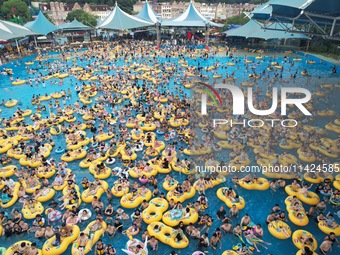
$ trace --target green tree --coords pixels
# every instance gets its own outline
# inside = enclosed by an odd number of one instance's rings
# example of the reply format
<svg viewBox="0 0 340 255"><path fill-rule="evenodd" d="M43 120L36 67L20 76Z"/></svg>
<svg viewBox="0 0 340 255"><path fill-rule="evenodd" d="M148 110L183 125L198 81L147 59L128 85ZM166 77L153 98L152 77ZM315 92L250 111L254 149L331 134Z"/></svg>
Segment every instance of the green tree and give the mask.
<svg viewBox="0 0 340 255"><path fill-rule="evenodd" d="M66 20L71 21L71 22L75 19L76 19L86 25L89 25L95 27L97 24L97 16L94 15L89 13L82 10L76 10L69 12L66 18Z"/></svg>
<svg viewBox="0 0 340 255"><path fill-rule="evenodd" d="M128 14L132 14L133 10L133 5L138 1L134 0L118 0L117 3L120 8L125 12L130 13Z"/></svg>
<svg viewBox="0 0 340 255"><path fill-rule="evenodd" d="M52 23L54 24L54 22L50 16L49 16L48 12L43 12L44 15L47 19L48 20Z"/></svg>
<svg viewBox="0 0 340 255"><path fill-rule="evenodd" d="M249 20L244 13L239 14L241 15L234 16L227 19L226 22L221 30L223 31L227 30L228 26L231 25L242 25L246 24Z"/></svg>
<svg viewBox="0 0 340 255"><path fill-rule="evenodd" d="M24 23L31 20L32 19L30 13L30 11L28 6L24 1L20 0L9 0L4 2L1 8L1 12L2 14L7 20L20 21L20 23Z"/></svg>
<svg viewBox="0 0 340 255"><path fill-rule="evenodd" d="M242 13L239 15L231 17L226 20L226 23L229 25L233 24L242 25L246 24L249 20L244 13Z"/></svg>

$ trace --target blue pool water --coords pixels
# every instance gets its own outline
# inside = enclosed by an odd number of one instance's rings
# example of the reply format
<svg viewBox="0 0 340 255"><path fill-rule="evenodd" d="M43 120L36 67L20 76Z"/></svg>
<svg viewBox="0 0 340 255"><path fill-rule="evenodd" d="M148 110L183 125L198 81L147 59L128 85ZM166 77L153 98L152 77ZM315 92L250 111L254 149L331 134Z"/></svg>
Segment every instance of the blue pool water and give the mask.
<svg viewBox="0 0 340 255"><path fill-rule="evenodd" d="M256 254L273 254L278 255L295 254L297 249L293 244L291 239L283 240L276 239L268 232L265 220L271 209L277 203L285 209L284 200L287 196L283 189L273 194L270 190L264 191L248 191L239 187L235 187L239 195L243 196L246 202L246 207L241 211L239 220L234 220L233 225L237 223L244 214L248 213L254 223L261 223L265 232L263 239L273 244L266 250L260 247L261 253ZM267 68L271 62L276 61L283 65L284 69L282 73L283 79L287 79L298 70L298 78L295 83L315 90L315 84L320 85L319 76L332 80L339 79L339 74L331 74L332 65L310 56L307 57L314 60L318 63L314 65L306 64L306 58L302 55L303 61L295 63L293 67L284 62L284 58L281 56L276 58L266 57L259 62L253 57L248 58L256 63L255 72L259 73ZM56 91L71 89L72 93L71 100L67 104L73 104L78 98L74 90L74 85L82 83L73 77L64 78L63 85L59 85L59 79L51 79L57 84L50 84L50 80L46 82L46 88L41 85L31 87L28 85L12 86L8 76L0 76L0 100L12 98L21 100L21 109L35 109L31 104L31 98L33 94L49 94ZM233 186L229 178L226 183L207 190L206 194L209 200L209 207L206 212L214 217L214 222L209 232L209 238L214 230L222 224L214 215L221 205L225 206L215 195L217 189L223 186ZM240 63L226 69L219 68L216 72L223 75L234 72L236 78L241 80L248 76L243 65L243 57L235 57ZM14 77L27 78L24 62L34 60L35 56L22 59L18 62L8 64L4 67L13 69ZM17 241L26 240L37 241L39 249L41 248L45 240L35 240L33 236L25 234L20 236L13 236L9 239L0 236L2 246L7 247ZM189 66L198 65L205 67L213 65L217 61L224 63L230 61L230 58L220 57L205 59L187 59ZM222 240L223 244L221 250L213 250L209 248L209 253L218 255L240 242L239 238L229 235L224 235ZM116 249L118 254L124 254L121 250L127 241L127 237L118 233L115 237L110 238L105 234L104 243L112 243ZM79 168L79 161L69 163L69 167L76 173L78 185L84 176L88 177L91 182L95 178L85 169ZM314 234L320 244L325 236L318 228L314 220L310 218L310 223L304 229ZM197 240L190 239L190 245L185 249L175 251L179 254L185 255L190 254L196 250ZM159 252L148 252L152 254L170 254L172 248L160 243ZM8 117L15 113L15 108L6 108L2 106L1 118ZM53 137L56 147L60 146L64 148L66 144L63 135ZM313 74L313 79L301 77L300 72L304 69L308 69L309 73ZM172 174L177 180L182 181L187 177L174 171ZM222 150L217 157L226 160L229 150ZM37 61L29 68L38 68L45 75L49 71L39 67ZM161 185L165 175L159 174L157 178L159 183L160 190L165 192ZM317 123L321 126L331 119L325 118L324 120L316 119L314 124ZM332 95L328 100L335 103L339 92ZM295 225L288 221L292 231L303 228ZM334 212L339 209L328 204L327 211ZM115 210L119 204L119 199L113 197L113 203ZM107 181L111 187L117 177L110 177ZM146 224L142 223L142 230L136 238L140 238L146 228ZM76 65L85 65L89 63L76 59ZM335 246L333 252L328 254L340 254L340 249ZM80 228L84 229L90 221L80 223ZM60 154L52 153L51 157L60 160ZM21 204L17 203L13 208L21 210ZM117 160L113 167L122 165L121 161ZM197 195L184 203L196 201ZM90 206L82 202L80 209ZM127 229L130 224L130 219L124 223ZM174 91L173 78L169 88ZM123 61L119 60L115 65L124 65ZM326 106L321 102L319 106L322 110ZM177 63L178 58L172 58L171 62ZM61 197L61 192L57 192L55 198ZM159 62L165 62L166 58L159 58ZM76 114L77 120L82 121L81 116ZM338 114L340 105L336 104L336 110ZM42 103L48 108L48 100ZM47 110L42 116L50 116ZM102 195L102 201L106 201L106 195ZM54 61L52 53L49 62ZM130 214L134 211L125 209ZM278 148L277 153L284 152ZM20 166L15 159L14 164ZM185 143L178 146L186 147ZM5 211L10 214L10 208ZM66 254L71 254L69 248ZM47 208L48 202L43 205ZM309 206L304 205L307 211ZM246 151L251 154L253 150ZM72 60L68 60L70 65Z"/></svg>

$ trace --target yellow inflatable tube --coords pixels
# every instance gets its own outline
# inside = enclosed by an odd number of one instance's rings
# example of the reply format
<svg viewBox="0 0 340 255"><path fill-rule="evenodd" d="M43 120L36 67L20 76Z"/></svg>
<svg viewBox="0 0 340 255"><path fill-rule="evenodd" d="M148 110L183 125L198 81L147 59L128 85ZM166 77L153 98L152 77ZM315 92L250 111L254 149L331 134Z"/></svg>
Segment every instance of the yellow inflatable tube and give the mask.
<svg viewBox="0 0 340 255"><path fill-rule="evenodd" d="M311 176L310 177L311 173L307 172L308 173L305 173L303 177L305 181L316 184L318 184L322 182L323 182L323 178L318 175L314 176L315 177Z"/></svg>
<svg viewBox="0 0 340 255"><path fill-rule="evenodd" d="M176 171L188 175L194 172L196 170L191 170L191 171L186 167L181 166L177 165L177 160L175 163L174 160L171 164L171 168Z"/></svg>
<svg viewBox="0 0 340 255"><path fill-rule="evenodd" d="M323 232L328 235L332 232L337 236L340 236L340 226L336 227L337 228L332 228L327 225L325 221L320 221L318 224L319 229Z"/></svg>
<svg viewBox="0 0 340 255"><path fill-rule="evenodd" d="M308 216L306 215L304 210L300 211L297 212L292 210L288 210L288 208L287 207L288 212L288 216L291 222L294 224L298 226L304 226L308 225L309 221ZM303 215L302 216L302 218L300 219L296 216L299 214Z"/></svg>
<svg viewBox="0 0 340 255"><path fill-rule="evenodd" d="M147 208L143 210L142 215L143 220L146 224L150 224L153 222L161 221L163 213L168 209L168 202L166 199L160 198L156 197L158 198L153 198L149 203L148 207Z"/></svg>
<svg viewBox="0 0 340 255"><path fill-rule="evenodd" d="M95 178L98 179L106 179L110 177L112 173L111 169L104 164L104 169L102 173L98 174L97 175L96 169L97 165L101 162L96 161L94 163L93 161L89 168L89 172L94 175Z"/></svg>
<svg viewBox="0 0 340 255"><path fill-rule="evenodd" d="M36 215L41 214L44 212L44 208L40 202L35 202L34 206L34 210L32 210L26 205L22 210L23 217L26 219L35 219Z"/></svg>
<svg viewBox="0 0 340 255"><path fill-rule="evenodd" d="M297 198L300 200L304 203L308 204L309 205L316 205L320 202L320 198L319 197L316 193L309 191L307 192L307 196L305 196L301 193L300 192L297 196Z"/></svg>
<svg viewBox="0 0 340 255"><path fill-rule="evenodd" d="M72 162L72 161L86 157L87 151L83 149L79 150L73 151L71 151L62 155L61 157L61 161L62 160L66 162Z"/></svg>
<svg viewBox="0 0 340 255"><path fill-rule="evenodd" d="M54 92L50 94L51 97L55 99L58 99L62 97L63 95L61 93L57 92Z"/></svg>
<svg viewBox="0 0 340 255"><path fill-rule="evenodd" d="M185 155L189 155L193 156L198 155L196 156L201 155L208 154L212 152L210 148L204 148L199 150L195 150L186 148L186 149L183 150L183 152Z"/></svg>
<svg viewBox="0 0 340 255"><path fill-rule="evenodd" d="M172 198L176 204L178 202L182 203L186 200L191 198L195 196L196 191L197 190L193 187L192 186L189 192L184 192L182 195L178 196L174 193L174 190L171 190L167 193L166 197L169 202Z"/></svg>
<svg viewBox="0 0 340 255"><path fill-rule="evenodd" d="M105 181L101 180L101 185L99 189L97 190L96 194L92 195L89 195L89 189L87 189L82 192L81 197L82 201L86 202L87 203L91 203L93 200L94 196L95 196L99 199L105 192L109 187L108 183Z"/></svg>
<svg viewBox="0 0 340 255"><path fill-rule="evenodd" d="M17 143L16 139L14 143L14 140L13 142L9 140L7 140L1 145L2 147L0 149L0 154L5 153L11 149L15 143Z"/></svg>
<svg viewBox="0 0 340 255"><path fill-rule="evenodd" d="M124 187L120 184L119 183L115 183L111 190L111 193L116 197L121 197L129 192L129 187ZM120 187L122 188L119 188Z"/></svg>
<svg viewBox="0 0 340 255"><path fill-rule="evenodd" d="M173 181L164 181L162 185L164 189L168 191L173 190L177 187L177 184L180 183L176 180L171 180Z"/></svg>
<svg viewBox="0 0 340 255"><path fill-rule="evenodd" d="M6 203L1 202L0 204L2 208L8 208L12 206L17 202L18 198L18 193L20 188L20 184L19 182L15 182L15 184L13 190L12 197L10 201Z"/></svg>
<svg viewBox="0 0 340 255"><path fill-rule="evenodd" d="M198 218L198 214L194 208L190 208L190 213L189 211L190 216L185 218L186 217L184 217L186 213L185 209L181 210L182 209L171 210L163 214L162 221L167 225L171 227L175 227L175 226L179 225L179 222L183 222L184 225L188 225L191 223L193 224L197 222Z"/></svg>
<svg viewBox="0 0 340 255"><path fill-rule="evenodd" d="M219 178L221 179L212 180L211 182L211 186L210 186L207 184L205 184L205 189L211 188L224 182L225 182L226 179L224 178ZM203 188L201 187L199 187L199 180L197 180L193 185L197 191L203 191Z"/></svg>
<svg viewBox="0 0 340 255"><path fill-rule="evenodd" d="M42 203L45 202L46 202L53 198L55 194L55 190L52 188L46 188L48 189L48 193L45 195L41 196L37 198L37 201Z"/></svg>
<svg viewBox="0 0 340 255"><path fill-rule="evenodd" d="M304 255L304 253L305 255L304 250L300 250L295 254L298 255ZM316 253L314 251L312 255L319 255Z"/></svg>
<svg viewBox="0 0 340 255"><path fill-rule="evenodd" d="M96 136L96 140L100 142L108 140L114 137L114 134L109 135L108 133L103 133L105 134L101 134Z"/></svg>
<svg viewBox="0 0 340 255"><path fill-rule="evenodd" d="M21 148L17 148L13 149L14 148L10 149L7 152L7 156L19 160L22 158L26 157L25 153L24 155Z"/></svg>
<svg viewBox="0 0 340 255"><path fill-rule="evenodd" d="M240 254L232 250L227 250L223 252L222 255L237 255Z"/></svg>
<svg viewBox="0 0 340 255"><path fill-rule="evenodd" d="M320 201L320 200L319 196L315 193L311 191L308 191L306 196L300 192L302 190L300 189L294 190L291 185L289 185L285 187L285 189L286 193L290 196L295 196L301 201L309 205L317 205Z"/></svg>
<svg viewBox="0 0 340 255"><path fill-rule="evenodd" d="M134 167L129 170L129 175L134 178L139 178L143 176L144 175L148 178L150 178L152 176L156 176L158 172L157 171L155 168L152 168L150 172L147 172L143 170L137 170L136 167Z"/></svg>
<svg viewBox="0 0 340 255"><path fill-rule="evenodd" d="M301 243L300 238L305 235L313 239L313 243L312 245L308 245L306 246L310 248L310 250L314 251L318 248L318 244L316 239L315 238L310 232L303 230L297 230L293 233L292 238L293 243L299 250L303 249L304 245Z"/></svg>
<svg viewBox="0 0 340 255"><path fill-rule="evenodd" d="M236 202L233 201L229 198L224 195L224 191L230 189L227 187L221 187L223 188L219 188L216 193L218 198L222 201L230 208L232 208L233 205L236 205L236 208L240 210L244 208L246 203L245 204L245 199L244 201L243 197L239 196L239 200ZM233 192L236 196L234 189Z"/></svg>
<svg viewBox="0 0 340 255"><path fill-rule="evenodd" d="M4 254L5 255L13 255L14 253L18 251L18 249L23 242L27 244L26 245L30 246L32 243L31 241L23 240L21 241L19 241L15 243L8 248ZM35 255L42 255L42 251L39 249L38 248L38 253Z"/></svg>
<svg viewBox="0 0 340 255"><path fill-rule="evenodd" d="M2 167L0 170L0 177L9 177L13 176L18 169L17 168L15 165L9 165L5 167Z"/></svg>
<svg viewBox="0 0 340 255"><path fill-rule="evenodd" d="M57 77L57 78L62 79L67 77L70 75L67 73L63 73L65 74L59 74Z"/></svg>
<svg viewBox="0 0 340 255"><path fill-rule="evenodd" d="M178 242L179 241L175 241L176 233L174 229L170 227L169 227L164 224L160 222L154 222L150 224L149 224L147 228L148 233L150 236L154 236L154 237L163 243L168 245L176 249L186 248L189 244L189 242L188 238L184 235L182 236L182 240ZM158 228L158 230L155 230L156 225Z"/></svg>
<svg viewBox="0 0 340 255"><path fill-rule="evenodd" d="M272 235L277 238L280 239L287 239L291 237L292 232L288 224L280 220L275 220L277 221L273 221L268 224L268 229L271 234Z"/></svg>
<svg viewBox="0 0 340 255"><path fill-rule="evenodd" d="M128 193L123 196L120 200L120 204L125 208L137 208L143 201L144 200L150 200L152 196L152 193L149 189L144 195L140 195L140 192L134 196L133 193Z"/></svg>
<svg viewBox="0 0 340 255"><path fill-rule="evenodd" d="M264 178L259 178L254 182L249 182L247 183L243 178L239 180L238 183L241 187L246 189L249 190L267 190L270 186L270 184L268 180Z"/></svg>
<svg viewBox="0 0 340 255"><path fill-rule="evenodd" d="M105 232L107 227L107 225L105 221L103 221L101 222L102 228L94 232L92 239L92 242L87 242L86 245L83 250L83 254L85 254L89 253L92 249L93 246L95 245ZM80 242L80 239L78 239L73 243L72 248L72 254L76 254L77 249L78 250ZM88 224L88 225L85 230L81 231L85 234L88 235L90 241L91 237L89 236L90 231L90 227L96 223L96 220Z"/></svg>
<svg viewBox="0 0 340 255"><path fill-rule="evenodd" d="M62 126L60 125L58 125L58 130L59 128L58 132L56 128L52 126L50 129L50 133L53 135L56 135L61 134L62 130Z"/></svg>
<svg viewBox="0 0 340 255"><path fill-rule="evenodd" d="M67 147L68 150L75 150L79 149L83 146L84 146L88 145L91 141L91 139L87 137L84 140L80 141L79 140L77 144L68 144ZM89 167L88 165L87 167Z"/></svg>
<svg viewBox="0 0 340 255"><path fill-rule="evenodd" d="M18 102L18 100L8 100L5 104L5 106L9 108L12 107L16 106Z"/></svg>
<svg viewBox="0 0 340 255"><path fill-rule="evenodd" d="M42 254L45 255L57 255L64 254L68 247L72 242L76 240L79 235L80 231L79 227L76 225L71 226L73 227L71 235L68 237L62 237L61 240L61 244L58 246L53 246L52 244L55 240L55 236L52 237L45 242L42 249Z"/></svg>
<svg viewBox="0 0 340 255"><path fill-rule="evenodd" d="M12 85L22 85L26 83L26 80L19 80L18 81L14 81L13 80Z"/></svg>
<svg viewBox="0 0 340 255"><path fill-rule="evenodd" d="M74 185L76 186L74 187L76 191L78 196L78 200L71 202L73 201L69 201L68 205L64 206L68 209L71 210L74 205L77 209L79 207L82 201L81 198L80 189L78 185ZM64 196L65 195L69 192L67 191L69 191L67 185L63 190L62 192Z"/></svg>
<svg viewBox="0 0 340 255"><path fill-rule="evenodd" d="M137 155L134 151L133 149L132 152L131 156L129 156L129 155L125 153L124 149L123 149L119 151L121 152L120 153L122 157L122 160L135 160L137 159Z"/></svg>
<svg viewBox="0 0 340 255"><path fill-rule="evenodd" d="M59 186L55 185L54 184L53 189L57 190L55 191L60 191L64 189L67 185L67 178L64 178L63 183L60 185ZM69 175L72 171L71 169L67 168L66 171L66 176L70 176Z"/></svg>
<svg viewBox="0 0 340 255"><path fill-rule="evenodd" d="M26 183L26 180L22 180L24 179L20 180L21 184L24 188L26 192L26 193L31 194L32 194L37 190L41 188L41 184L39 183L36 184L36 186L32 187L29 188Z"/></svg>

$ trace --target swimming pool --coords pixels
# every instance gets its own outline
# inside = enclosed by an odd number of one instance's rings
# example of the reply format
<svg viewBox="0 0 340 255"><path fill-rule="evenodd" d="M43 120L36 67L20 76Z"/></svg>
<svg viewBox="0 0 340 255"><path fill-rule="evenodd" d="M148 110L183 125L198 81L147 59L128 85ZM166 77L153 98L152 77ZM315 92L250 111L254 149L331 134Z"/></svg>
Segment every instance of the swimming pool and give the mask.
<svg viewBox="0 0 340 255"><path fill-rule="evenodd" d="M246 208L241 211L240 215L241 217L246 213L250 214L253 222L257 223L261 223L265 231L264 240L272 243L268 250L259 254L294 254L297 250L290 239L282 241L274 238L267 230L264 222L272 207L278 202L282 209L286 207L283 202L287 195L283 190L279 191L274 195L269 190L265 191L248 191L238 187L236 189L238 194L244 197L247 203ZM74 89L74 85L82 83L73 77L64 78L62 86L59 83L59 79L52 79L53 83L46 81L46 88L41 85L31 87L28 85L12 86L8 77L4 76L0 76L1 88L0 100L5 99L21 99L21 103L20 107L23 109L33 109L31 102L31 98L33 94L49 94L56 91L71 89L72 93L71 100L66 104L73 104L78 98ZM283 79L288 79L291 74L298 70L308 69L311 74L315 77L319 76L334 79L339 79L339 74L331 74L330 69L332 65L326 62L320 64L318 59L315 59L318 64L312 65L307 64L304 58L301 62L295 62L292 68L288 62L285 63L283 56L275 58L271 57L263 57L263 60L256 60L254 56L248 58L253 61L256 73L260 72L267 69L268 64L275 61L283 65L284 68L282 73ZM215 197L217 189L223 186L233 186L229 178L227 182L211 189L206 192L209 200L209 207L205 212L214 216L219 207L225 204ZM235 77L241 81L247 75L243 63L244 57L234 57L241 63L225 68L218 68L215 73L225 75L226 71L230 74L234 72ZM223 63L231 61L231 59L219 56L215 58L201 59L187 59L189 66L197 66L199 62L201 67L206 67L211 66L217 62ZM14 78L19 77L24 79L28 78L25 69L24 63L35 59L35 55L20 60L20 66L15 63L10 63L5 66L8 68L12 68L14 73ZM215 250L209 249L209 253L216 254L221 254L223 250L231 249L232 246L240 242L238 238L230 235L223 238L222 250ZM118 254L123 254L119 249L124 248L128 237L117 234L112 240L106 236L103 239L105 244L109 242L115 245ZM78 184L84 176L89 177L90 180L94 180L93 176L88 173L87 169L83 169L79 168L79 161L69 163L69 167L74 171L77 177ZM320 242L325 235L318 228L316 223L311 219L309 225L303 228L313 233ZM31 236L25 235L21 236L13 236L10 240L0 237L0 238L6 248L15 242L23 239L34 240ZM178 254L190 254L196 250L197 240L191 240L189 247L183 250L177 250ZM66 144L63 135L53 137L57 147L65 148ZM9 108L1 107L2 111L1 116L2 118L11 116L15 112L15 108ZM160 243L158 254L169 254L172 248ZM173 171L173 175L178 181L183 181L187 176ZM209 233L211 234L215 228L219 227L221 223L215 219ZM78 59L74 64L83 66L89 63L86 61L81 61ZM161 184L165 176L161 174L156 176L160 184ZM265 198L265 204L259 207L259 198ZM119 204L119 200L114 198L113 203L115 209ZM293 231L301 228L294 225L288 221ZM306 83L307 77L300 77L298 82ZM110 177L107 181L111 185L117 177ZM79 224L80 228L84 229L89 221ZM329 100L336 102L337 94L335 93ZM59 160L60 154L52 153L51 157L53 157ZM45 240L38 240L38 247L41 248ZM170 85L170 89L174 92L174 83L172 78ZM113 166L119 166L123 163L119 159ZM125 61L119 60L115 65L123 65ZM172 58L170 62L177 63L179 58ZM338 254L340 249L336 248L331 254ZM329 205L328 210L333 212L337 210ZM319 79L312 79L309 83L317 83ZM60 192L56 192L55 200L61 196ZM223 151L219 153L219 157L226 157ZM38 68L37 62L29 68ZM42 113L44 117L49 116L49 112ZM88 204L82 203L80 209L84 208ZM159 58L160 62L168 61L164 58ZM48 100L42 103L48 108ZM46 75L48 70L42 70L43 75ZM18 203L13 208L21 209ZM185 202L194 201L197 196ZM338 113L340 105L338 103L336 110ZM142 229L146 229L146 225L143 222ZM76 114L78 120L81 120L81 116ZM133 210L126 210L130 215ZM129 220L124 224L129 227ZM326 120L321 121L321 124L325 124ZM211 72L204 73L212 76ZM56 113L54 108L49 110ZM137 237L141 237L142 230ZM184 143L178 145L185 147ZM277 153L282 152L279 148ZM14 164L19 165L16 160ZM105 201L105 194L102 200ZM69 64L73 61L69 59ZM8 208L6 212L11 212ZM305 206L306 210L310 207ZM161 185L158 185L162 191ZM70 254L70 248L67 253ZM315 119L320 123L319 119ZM95 219L93 215L91 219Z"/></svg>

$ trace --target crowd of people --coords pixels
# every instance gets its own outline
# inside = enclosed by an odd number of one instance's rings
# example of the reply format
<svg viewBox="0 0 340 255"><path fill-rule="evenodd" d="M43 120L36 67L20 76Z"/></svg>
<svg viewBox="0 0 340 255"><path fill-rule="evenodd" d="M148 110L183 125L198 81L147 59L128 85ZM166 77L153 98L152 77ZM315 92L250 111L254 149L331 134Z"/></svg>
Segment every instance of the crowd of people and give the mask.
<svg viewBox="0 0 340 255"><path fill-rule="evenodd" d="M243 76L258 77L248 81L254 83L254 100L263 109L270 107L270 102L262 97L279 82L293 83L297 71L287 56L281 65L287 65L289 77L282 78L283 71L270 71L261 69L262 60L271 63L276 57L250 62L247 55L242 63L230 53L230 57L222 60L217 57L218 49L200 50L183 46L167 47L157 52L154 44L129 40L122 44L89 45L87 50L73 53L60 52L60 59L48 62L48 55L40 54L34 66L26 65L27 81L34 93L29 103L19 106L13 115L2 119L5 129L0 130L1 140L13 140L18 134L26 138L12 144L10 152L37 166L22 165L16 169L14 175L2 179L2 206L11 201L16 193L19 203L14 205L15 209L4 209L0 214L0 223L5 237L23 234L43 241L55 236L54 246L60 245L64 237L72 235L72 226L94 219L89 232L81 231L77 238L79 254L83 254L84 247L89 243L95 254L117 254L117 249L113 241L121 234L131 237L140 233L142 241L148 239L149 250L158 252L158 240L145 230L142 214L149 204L146 199L131 212L122 208L113 192L131 191L131 202L151 191L153 197L168 199L158 177L153 174L147 177L155 168L168 173L164 181L173 186L179 180L172 192L177 199L194 188L200 194L190 201L178 202L168 198L169 210L181 210L184 218L190 217L192 208L199 216L197 222L186 226L181 221L174 229L175 241L182 241L187 234L200 251L221 250L224 240L232 240L238 254L251 254L272 244L263 240L265 231L263 225L277 220L286 221L286 213L277 203L268 217L261 222L254 224L251 213L243 213L234 205L228 210L222 205L215 215L210 212L216 201L210 190L213 186L212 182L224 178L218 171L203 175L194 171L194 165L217 161L216 154L220 153L224 157L218 162L222 167L227 159L236 165L261 159L261 155L273 155L278 145L286 145L287 140L300 144L301 153L307 157L315 156L321 164L331 164L331 159L319 151L313 151L309 145L323 144L323 134L317 129L304 129L304 124L288 129L282 126L274 128L269 132L265 129L259 130L237 126L227 129L220 127L214 129L208 125L198 111L192 111L192 106L199 102L198 94L189 98L186 85L194 84L193 76L203 79L220 74L227 79L233 80L243 64ZM325 199L309 209L307 216L326 221L331 228L339 227L331 213L326 213L330 200ZM318 185L316 192L339 201L339 191L331 187L332 180L326 178L324 182ZM36 243L28 244L22 242L13 254L36 255ZM340 244L331 232L319 246L323 254L331 251L334 243ZM312 187L305 182L300 186L297 173L290 173L296 178L290 186L305 196ZM227 105L216 109L212 115L217 117L232 105L232 93L222 93L221 98ZM77 174L82 172L63 159L72 161L78 159L91 171L80 180ZM270 187L274 195L288 185L283 178L271 181ZM227 152L221 151L216 134L226 136L225 140L232 148ZM225 190L224 195L233 202L239 202L239 196L234 192L238 186ZM102 222L106 222L105 237L93 244L93 234L102 229ZM60 90L52 96L36 90L51 86ZM209 149L210 153L199 155L194 160L186 150L203 151ZM310 237L301 237L305 247L304 254L309 255ZM19 165L14 158L4 154L1 160L6 163ZM253 159L248 143L260 148ZM238 176L232 179L229 175L227 185L239 185ZM300 211L300 202L295 196L292 210ZM256 182L256 176L248 175L243 178L247 183ZM69 74L69 78L56 80L52 77L56 74ZM27 107L36 111L28 118L23 116ZM188 176L173 174L174 165ZM288 153L284 153L272 159L272 164L278 164L280 158ZM256 80L265 81L267 85L264 92ZM31 221L26 218L23 210L35 216ZM22 80L14 72L9 81ZM298 110L291 110L292 117L300 118ZM334 109L334 105L327 101L326 110ZM135 254L141 254L142 247L136 246ZM63 145L56 137L63 137L67 145ZM130 177L132 170L137 174L137 180ZM230 67L227 62L235 63L237 69ZM200 130L202 125L208 127L208 132ZM209 68L203 65L204 61L212 63ZM141 68L148 69L142 74L138 73ZM339 136L334 142L339 146L340 142ZM329 89L325 94L330 95L334 89ZM308 123L310 119L306 117L301 121ZM56 151L63 153L60 160ZM144 149L145 144L150 144L149 149ZM329 153L333 153L331 148L325 148ZM132 124L131 128L126 127L126 123ZM110 178L105 189L106 178ZM224 116L231 117L230 111ZM14 191L19 183L18 192ZM315 99L310 104L314 107Z"/></svg>

